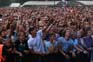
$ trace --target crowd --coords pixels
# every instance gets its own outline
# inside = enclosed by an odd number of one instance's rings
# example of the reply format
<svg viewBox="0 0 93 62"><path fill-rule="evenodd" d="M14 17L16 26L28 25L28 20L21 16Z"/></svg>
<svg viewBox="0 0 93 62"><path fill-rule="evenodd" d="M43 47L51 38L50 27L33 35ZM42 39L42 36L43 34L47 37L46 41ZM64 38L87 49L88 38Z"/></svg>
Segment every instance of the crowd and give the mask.
<svg viewBox="0 0 93 62"><path fill-rule="evenodd" d="M90 62L93 57L91 53L93 52L93 7L63 7L61 8L57 7L53 8L49 7L44 7L32 8L29 7L25 8L0 8L0 44L1 44L5 45L3 47L2 55L5 59L5 61L3 62Z"/></svg>

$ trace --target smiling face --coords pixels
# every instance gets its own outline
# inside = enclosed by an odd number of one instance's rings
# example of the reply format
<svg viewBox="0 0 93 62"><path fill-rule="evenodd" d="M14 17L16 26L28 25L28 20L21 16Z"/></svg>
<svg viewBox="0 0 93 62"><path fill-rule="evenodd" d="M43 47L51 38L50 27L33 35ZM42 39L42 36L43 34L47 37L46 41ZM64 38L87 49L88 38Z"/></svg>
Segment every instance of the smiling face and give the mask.
<svg viewBox="0 0 93 62"><path fill-rule="evenodd" d="M25 39L25 33L24 32L20 32L19 35L19 39L22 43Z"/></svg>
<svg viewBox="0 0 93 62"><path fill-rule="evenodd" d="M43 29L46 25L46 22L44 21L39 21L39 29Z"/></svg>
<svg viewBox="0 0 93 62"><path fill-rule="evenodd" d="M43 21L39 21L39 27L42 28L43 28L44 24L44 22Z"/></svg>

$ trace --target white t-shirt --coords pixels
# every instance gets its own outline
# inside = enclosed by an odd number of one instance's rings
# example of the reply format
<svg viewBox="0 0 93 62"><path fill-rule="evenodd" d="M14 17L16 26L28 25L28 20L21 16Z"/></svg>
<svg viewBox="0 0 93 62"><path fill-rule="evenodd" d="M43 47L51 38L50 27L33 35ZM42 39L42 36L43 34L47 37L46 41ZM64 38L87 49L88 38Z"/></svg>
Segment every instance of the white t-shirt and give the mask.
<svg viewBox="0 0 93 62"><path fill-rule="evenodd" d="M39 30L36 35L36 37L32 38L34 37L30 37L28 40L28 45L29 49L31 49L35 52L45 53L44 52L44 45L42 41L42 30Z"/></svg>

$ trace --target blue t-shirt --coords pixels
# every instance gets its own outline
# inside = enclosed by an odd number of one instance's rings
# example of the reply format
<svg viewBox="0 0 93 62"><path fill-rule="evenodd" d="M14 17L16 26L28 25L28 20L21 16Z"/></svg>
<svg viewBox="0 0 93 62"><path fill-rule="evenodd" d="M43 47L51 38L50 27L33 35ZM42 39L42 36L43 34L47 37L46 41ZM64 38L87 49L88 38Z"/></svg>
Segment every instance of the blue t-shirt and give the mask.
<svg viewBox="0 0 93 62"><path fill-rule="evenodd" d="M49 52L48 49L52 46L54 46L56 49L57 45L57 41L56 41L53 43L50 42L52 41L44 41L45 47L45 52Z"/></svg>
<svg viewBox="0 0 93 62"><path fill-rule="evenodd" d="M78 46L79 42L78 44L78 39L73 39L73 44L74 46ZM73 49L74 53L76 50L74 47Z"/></svg>
<svg viewBox="0 0 93 62"><path fill-rule="evenodd" d="M93 43L93 41L92 37L87 36L83 38L84 42L86 46L86 48L88 48L92 47Z"/></svg>
<svg viewBox="0 0 93 62"><path fill-rule="evenodd" d="M67 52L72 49L73 44L73 40L71 39L67 40L63 37L59 37L58 40L58 44L59 42L61 46L63 51L66 52Z"/></svg>

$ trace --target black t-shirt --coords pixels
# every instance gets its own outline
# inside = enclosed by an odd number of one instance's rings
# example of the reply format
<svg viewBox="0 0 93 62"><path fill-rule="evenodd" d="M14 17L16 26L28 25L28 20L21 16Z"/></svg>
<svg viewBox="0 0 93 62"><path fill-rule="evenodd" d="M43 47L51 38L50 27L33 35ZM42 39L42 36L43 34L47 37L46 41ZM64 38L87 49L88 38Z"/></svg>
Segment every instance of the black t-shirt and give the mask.
<svg viewBox="0 0 93 62"><path fill-rule="evenodd" d="M7 56L13 54L12 52L13 51L14 47L13 45L9 46L4 45L3 48L3 56ZM10 51L8 51L11 47L12 51L9 52Z"/></svg>
<svg viewBox="0 0 93 62"><path fill-rule="evenodd" d="M24 51L25 50L29 50L28 47L27 41L25 40L22 44L18 39L15 43L15 46L16 50L24 54L25 54Z"/></svg>

